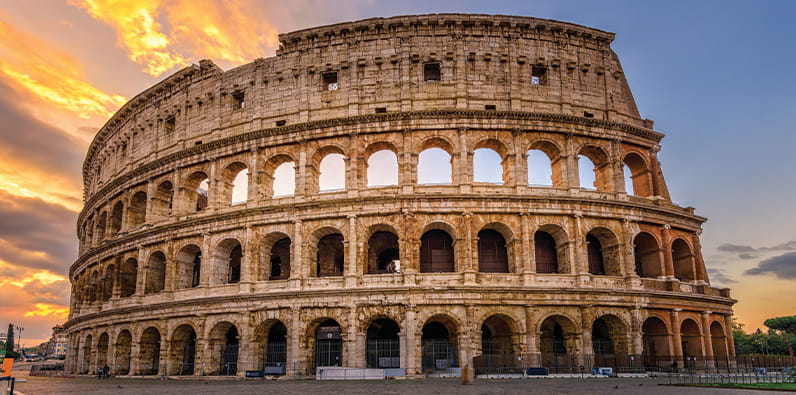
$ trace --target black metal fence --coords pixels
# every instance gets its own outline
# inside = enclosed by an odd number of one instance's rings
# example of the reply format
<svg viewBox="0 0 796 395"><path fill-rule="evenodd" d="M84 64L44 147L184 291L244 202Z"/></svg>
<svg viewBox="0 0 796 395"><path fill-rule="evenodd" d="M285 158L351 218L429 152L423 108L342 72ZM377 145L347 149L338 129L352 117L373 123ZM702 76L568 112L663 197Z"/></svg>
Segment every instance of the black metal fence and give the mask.
<svg viewBox="0 0 796 395"><path fill-rule="evenodd" d="M747 384L768 383L772 384L785 383L796 383L796 378L793 374L792 368L770 370L766 368L756 368L754 373L737 373L709 374L705 373L689 374L682 374L680 373L668 375L669 384L683 384L687 385L700 384Z"/></svg>
<svg viewBox="0 0 796 395"><path fill-rule="evenodd" d="M422 339L422 369L424 372L429 371L443 371L458 366L458 359L456 347L452 345L449 339Z"/></svg>
<svg viewBox="0 0 796 395"><path fill-rule="evenodd" d="M400 368L400 346L399 339L368 339L366 345L366 350L367 368Z"/></svg>

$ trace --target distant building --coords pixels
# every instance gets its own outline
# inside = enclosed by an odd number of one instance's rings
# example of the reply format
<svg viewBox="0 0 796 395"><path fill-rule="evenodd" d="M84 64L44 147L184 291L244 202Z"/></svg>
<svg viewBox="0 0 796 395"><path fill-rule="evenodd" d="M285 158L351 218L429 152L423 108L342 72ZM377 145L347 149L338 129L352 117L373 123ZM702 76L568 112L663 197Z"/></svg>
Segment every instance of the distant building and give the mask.
<svg viewBox="0 0 796 395"><path fill-rule="evenodd" d="M61 325L57 325L53 327L53 333L51 337L47 343L45 343L46 347L44 355L48 357L63 357L66 355L67 345L67 338L64 327Z"/></svg>

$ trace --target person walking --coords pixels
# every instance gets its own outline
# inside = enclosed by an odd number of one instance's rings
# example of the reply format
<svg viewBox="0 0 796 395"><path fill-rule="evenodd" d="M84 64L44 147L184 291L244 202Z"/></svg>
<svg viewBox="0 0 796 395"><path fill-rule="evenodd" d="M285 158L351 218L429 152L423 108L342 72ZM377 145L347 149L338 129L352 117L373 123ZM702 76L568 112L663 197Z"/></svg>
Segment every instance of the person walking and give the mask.
<svg viewBox="0 0 796 395"><path fill-rule="evenodd" d="M110 369L108 365L106 363L102 369L103 376L106 380L109 376L109 371Z"/></svg>

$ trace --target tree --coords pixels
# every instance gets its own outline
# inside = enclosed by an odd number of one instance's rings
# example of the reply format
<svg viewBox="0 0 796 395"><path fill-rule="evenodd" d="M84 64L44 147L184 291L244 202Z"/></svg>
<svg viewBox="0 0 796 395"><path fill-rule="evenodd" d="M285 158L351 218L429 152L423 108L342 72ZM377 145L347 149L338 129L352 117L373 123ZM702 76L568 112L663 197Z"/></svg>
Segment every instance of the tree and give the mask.
<svg viewBox="0 0 796 395"><path fill-rule="evenodd" d="M9 323L8 327L6 345L6 355L10 354L8 353L13 353L14 349L14 329L13 324Z"/></svg>
<svg viewBox="0 0 796 395"><path fill-rule="evenodd" d="M775 331L779 331L779 333L787 345L790 356L794 356L793 348L788 335L796 335L796 315L792 316L787 316L768 319L763 324Z"/></svg>

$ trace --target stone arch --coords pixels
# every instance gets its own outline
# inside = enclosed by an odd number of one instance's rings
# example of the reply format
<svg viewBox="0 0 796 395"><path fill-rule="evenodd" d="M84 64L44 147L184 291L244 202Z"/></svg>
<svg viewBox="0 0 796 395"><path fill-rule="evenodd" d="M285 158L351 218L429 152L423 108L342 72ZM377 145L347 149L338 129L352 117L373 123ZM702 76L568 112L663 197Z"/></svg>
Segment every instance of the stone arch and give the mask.
<svg viewBox="0 0 796 395"><path fill-rule="evenodd" d="M457 181L458 176L455 171L454 161L455 145L443 137L435 136L422 140L418 146L418 162L416 167L418 176L417 180L418 184L453 184ZM434 174L443 174L443 177L430 177L431 174L428 168L434 166ZM436 150L444 151L447 156L437 151ZM442 162L447 159L447 163ZM450 177L445 177L448 173Z"/></svg>
<svg viewBox="0 0 796 395"><path fill-rule="evenodd" d="M498 222L484 226L477 234L478 241L477 246L477 255L479 272L490 273L506 273L510 272L510 255L508 245L511 241L511 238L506 239L505 231L508 228Z"/></svg>
<svg viewBox="0 0 796 395"><path fill-rule="evenodd" d="M109 264L105 269L102 281L102 300L105 301L109 300L113 295L113 290L115 282L115 267L113 264Z"/></svg>
<svg viewBox="0 0 796 395"><path fill-rule="evenodd" d="M114 205L112 211L110 222L110 235L112 236L116 235L120 233L122 229L124 208L124 204L120 201L117 201Z"/></svg>
<svg viewBox="0 0 796 395"><path fill-rule="evenodd" d="M647 232L639 232L634 239L634 254L636 273L641 277L649 277L653 278L663 275L662 263L660 257L660 245L656 237Z"/></svg>
<svg viewBox="0 0 796 395"><path fill-rule="evenodd" d="M632 185L626 187L626 192L638 196L649 197L654 195L653 189L652 174L649 169L647 162L642 156L634 152L628 152L623 159L623 167L626 167L629 171Z"/></svg>
<svg viewBox="0 0 796 395"><path fill-rule="evenodd" d="M121 290L120 297L129 297L135 295L137 283L138 263L135 258L127 258L121 266L120 275L119 277Z"/></svg>
<svg viewBox="0 0 796 395"><path fill-rule="evenodd" d="M306 350L311 350L308 356L308 364L313 370L319 366L343 366L344 360L344 350L343 346L344 334L343 327L338 320L328 317L322 317L309 322L307 326L307 331L305 335L305 340L308 346Z"/></svg>
<svg viewBox="0 0 796 395"><path fill-rule="evenodd" d="M623 272L621 262L621 250L618 238L611 229L604 227L595 227L587 233L586 238L589 273L595 275L603 275L620 276Z"/></svg>
<svg viewBox="0 0 796 395"><path fill-rule="evenodd" d="M378 224L370 227L369 230L370 235L367 242L366 273L373 274L396 273L401 271L400 248L398 233L392 226L385 224Z"/></svg>
<svg viewBox="0 0 796 395"><path fill-rule="evenodd" d="M89 292L87 292L88 302L95 302L101 299L101 282L99 279L99 270L94 270L91 275L89 285Z"/></svg>
<svg viewBox="0 0 796 395"><path fill-rule="evenodd" d="M97 224L97 241L101 242L101 241L105 240L106 236L107 220L107 211L102 211L99 216Z"/></svg>
<svg viewBox="0 0 796 395"><path fill-rule="evenodd" d="M180 249L175 258L177 270L176 284L178 289L192 288L196 287L200 284L202 265L202 251L196 244L188 244Z"/></svg>
<svg viewBox="0 0 796 395"><path fill-rule="evenodd" d="M237 374L238 360L238 354L240 339L240 334L238 328L234 323L227 321L222 321L215 324L208 334L207 341L208 343L207 348L210 358L209 364L205 366L206 374L215 375L233 376Z"/></svg>
<svg viewBox="0 0 796 395"><path fill-rule="evenodd" d="M500 173L498 178L502 181L502 184L509 185L511 178L511 164L509 158L509 150L506 144L495 138L487 138L475 143L473 150L473 173L475 182L495 182L488 179L489 177L483 178L479 178L479 174L481 171L480 166L484 164L476 163L476 156L479 155L479 151L487 153L491 151L492 155L497 155L500 161L498 165L499 169L490 169L492 170L496 170Z"/></svg>
<svg viewBox="0 0 796 395"><path fill-rule="evenodd" d="M726 359L728 356L727 338L725 329L722 323L717 320L713 320L710 325L710 334L712 342L712 353L716 359L717 358Z"/></svg>
<svg viewBox="0 0 796 395"><path fill-rule="evenodd" d="M94 359L92 358L93 354L93 337L90 333L85 339L82 350L82 358L83 356L82 365L80 371L84 373L92 374L95 369L93 363Z"/></svg>
<svg viewBox="0 0 796 395"><path fill-rule="evenodd" d="M421 347L421 365L423 371L442 369L459 366L459 344L461 323L453 317L447 314L435 314L430 317L424 322L419 331Z"/></svg>
<svg viewBox="0 0 796 395"><path fill-rule="evenodd" d="M195 171L185 178L181 190L181 204L183 204L186 212L199 212L207 208L209 201L210 187L209 178L204 171Z"/></svg>
<svg viewBox="0 0 796 395"><path fill-rule="evenodd" d="M526 155L528 155L528 163L529 185L537 184L531 177L532 171L532 163L538 166L549 166L550 174L549 173L550 180L549 185L545 182L539 184L543 186L551 186L561 188L566 186L563 164L564 162L561 158L562 149L554 142L550 140L542 139L531 143L526 151ZM537 162L532 160L535 152L542 153L547 157L547 161L541 161Z"/></svg>
<svg viewBox="0 0 796 395"><path fill-rule="evenodd" d="M169 217L173 211L174 195L174 187L171 181L166 180L158 184L155 195L152 199L152 215L159 220L163 220Z"/></svg>
<svg viewBox="0 0 796 395"><path fill-rule="evenodd" d="M110 338L108 332L103 332L99 337L97 343L97 349L96 366L101 368L105 366L109 361L108 354L109 350Z"/></svg>
<svg viewBox="0 0 796 395"><path fill-rule="evenodd" d="M326 145L315 150L311 157L307 173L308 178L307 183L310 187L309 192L313 193L324 192L329 192L347 189L347 179L346 175L348 166L346 165L347 157L343 148L336 145ZM342 174L335 173L331 168L325 173L321 167L339 167L342 161Z"/></svg>
<svg viewBox="0 0 796 395"><path fill-rule="evenodd" d="M696 274L695 261L690 244L682 238L677 238L672 242L671 251L675 277L682 281L692 281L696 280Z"/></svg>
<svg viewBox="0 0 796 395"><path fill-rule="evenodd" d="M343 276L345 269L345 246L344 242L345 238L342 232L336 228L330 226L326 226L315 230L311 235L310 240L315 249L314 261L312 266L315 268L314 272L314 276L318 277L337 276Z"/></svg>
<svg viewBox="0 0 796 395"><path fill-rule="evenodd" d="M600 147L592 145L584 145L579 149L577 156L587 158L593 166L594 176L594 189L605 192L611 192L611 176L608 155L604 149ZM581 188L592 189L591 186L585 185L581 180ZM578 162L580 165L582 158Z"/></svg>
<svg viewBox="0 0 796 395"><path fill-rule="evenodd" d="M152 294L160 292L165 289L166 271L166 257L164 253L160 251L156 251L150 254L145 270L146 269L144 293L147 294Z"/></svg>
<svg viewBox="0 0 796 395"><path fill-rule="evenodd" d="M508 364L510 360L513 364L514 356L518 351L519 347L518 340L518 336L520 329L517 321L509 315L501 313L488 315L490 316L483 320L480 328L481 334L481 353L484 355L496 355L490 358L500 358L501 362L506 362L501 366L513 366ZM493 363L499 361L489 361L491 366L499 366L499 364Z"/></svg>
<svg viewBox="0 0 796 395"><path fill-rule="evenodd" d="M534 250L536 266L536 272L541 274L550 273L567 273L569 270L569 264L567 254L568 236L563 227L555 224L546 224L539 227L534 234Z"/></svg>
<svg viewBox="0 0 796 395"><path fill-rule="evenodd" d="M643 356L645 365L649 367L659 367L670 366L672 353L670 346L670 332L667 324L667 320L657 316L650 316L644 322L642 326L642 340L644 349Z"/></svg>
<svg viewBox="0 0 796 395"><path fill-rule="evenodd" d="M576 327L574 320L562 314L552 314L541 320L538 329L540 340L539 344L542 366L547 368L552 372L557 373L569 370L569 360L568 356L576 353L576 338L579 332Z"/></svg>
<svg viewBox="0 0 796 395"><path fill-rule="evenodd" d="M195 371L196 348L197 334L193 325L188 323L184 323L175 328L171 337L171 346L167 357L168 375L193 375Z"/></svg>
<svg viewBox="0 0 796 395"><path fill-rule="evenodd" d="M592 324L592 350L595 356L602 355L626 355L630 354L629 334L629 325L619 316L612 314L605 314L594 320Z"/></svg>
<svg viewBox="0 0 796 395"><path fill-rule="evenodd" d="M286 366L288 358L288 346L289 338L287 328L284 322L278 319L269 319L259 324L255 329L254 336L257 349L255 354L260 364L260 368L267 374L285 375L286 371Z"/></svg>
<svg viewBox="0 0 796 395"><path fill-rule="evenodd" d="M218 284L223 284L236 283L240 282L242 270L243 254L242 246L239 240L235 238L225 238L216 245L212 258L211 285Z"/></svg>
<svg viewBox="0 0 796 395"><path fill-rule="evenodd" d="M280 153L271 157L265 162L263 174L264 179L262 186L266 197L274 198L273 197L294 195L296 186L296 172L295 170L297 161L293 156L284 153Z"/></svg>
<svg viewBox="0 0 796 395"><path fill-rule="evenodd" d="M139 371L141 375L156 375L159 371L161 346L161 338L160 331L155 327L150 326L143 331L139 345Z"/></svg>
<svg viewBox="0 0 796 395"><path fill-rule="evenodd" d="M138 191L131 197L128 209L128 217L129 229L134 229L145 223L146 219L147 193L143 191Z"/></svg>
<svg viewBox="0 0 796 395"><path fill-rule="evenodd" d="M370 144L365 148L364 155L364 174L360 174L360 178L365 178L367 187L377 187L393 185L398 185L400 179L400 175L398 159L398 149L390 142L383 141ZM377 170L383 170L377 174Z"/></svg>
<svg viewBox="0 0 796 395"><path fill-rule="evenodd" d="M365 330L366 344L365 357L366 367L371 368L400 368L400 358L401 350L399 334L401 330L399 325L394 319L383 316L379 316L371 319Z"/></svg>
<svg viewBox="0 0 796 395"><path fill-rule="evenodd" d="M220 196L220 201L227 205L232 205L248 201L249 177L249 170L247 165L240 161L234 161L226 166L221 173L220 188L219 192Z"/></svg>
<svg viewBox="0 0 796 395"><path fill-rule="evenodd" d="M285 233L277 231L267 234L262 240L262 252L260 269L259 280L280 280L290 278L291 269L292 239Z"/></svg>
<svg viewBox="0 0 796 395"><path fill-rule="evenodd" d="M693 367L696 360L704 358L702 338L702 330L697 320L687 317L681 320L679 329L681 333L682 348L683 356L683 361L687 367Z"/></svg>
<svg viewBox="0 0 796 395"><path fill-rule="evenodd" d="M420 254L419 258L420 272L452 272L456 271L455 263L456 252L454 248L454 243L455 237L454 228L445 222L434 222L427 225L420 239Z"/></svg>
<svg viewBox="0 0 796 395"><path fill-rule="evenodd" d="M129 330L124 329L116 337L114 361L114 366L112 371L117 375L127 375L131 373L130 370L132 343L132 336Z"/></svg>

